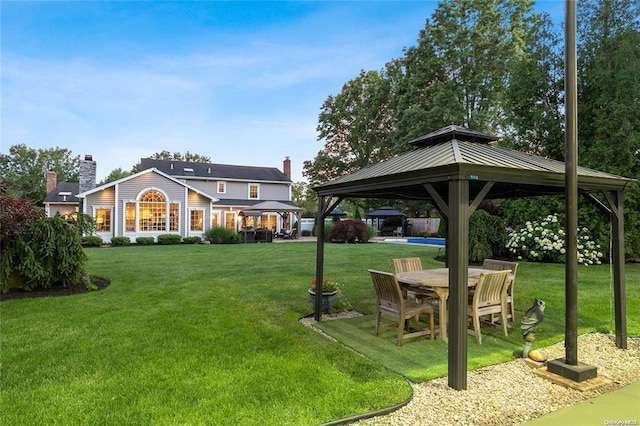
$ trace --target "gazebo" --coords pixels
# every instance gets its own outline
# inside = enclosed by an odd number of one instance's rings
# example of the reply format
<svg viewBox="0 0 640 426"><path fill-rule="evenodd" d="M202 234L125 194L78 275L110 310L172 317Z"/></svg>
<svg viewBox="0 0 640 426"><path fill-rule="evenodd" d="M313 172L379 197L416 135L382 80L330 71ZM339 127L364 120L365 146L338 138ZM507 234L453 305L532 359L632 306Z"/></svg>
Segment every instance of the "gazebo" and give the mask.
<svg viewBox="0 0 640 426"><path fill-rule="evenodd" d="M398 222L402 228L404 233L405 224L406 216L405 214L396 210L390 206L383 206L367 214L366 213L366 218L372 220L372 222L376 219L376 224L375 226L379 233L379 235L384 235L383 230L381 226L380 219L382 219L384 224L384 220L391 218L396 218ZM389 234L393 236L393 233Z"/></svg>
<svg viewBox="0 0 640 426"><path fill-rule="evenodd" d="M497 137L456 126L449 126L408 142L413 149L390 159L314 187L318 197L318 227L316 273L316 282L322 283L324 258L324 218L345 198L366 198L431 201L448 224L449 303L448 318L449 329L448 372L449 386L455 389L466 389L467 371L467 330L466 313L467 305L468 231L469 217L483 200L565 194L565 163L497 146ZM623 349L627 344L624 266L623 191L631 179L581 167L577 167L578 191L604 212L610 215L612 227L612 259L613 269L616 345ZM321 320L320 303L315 303L315 321ZM594 196L601 193L603 200Z"/></svg>
<svg viewBox="0 0 640 426"><path fill-rule="evenodd" d="M264 201L250 206L243 211L247 215L264 212L274 212L279 214L287 225L287 229L291 230L293 224L290 219L290 215L295 215L296 220L300 225L301 221L301 217L302 209L290 202L276 201Z"/></svg>

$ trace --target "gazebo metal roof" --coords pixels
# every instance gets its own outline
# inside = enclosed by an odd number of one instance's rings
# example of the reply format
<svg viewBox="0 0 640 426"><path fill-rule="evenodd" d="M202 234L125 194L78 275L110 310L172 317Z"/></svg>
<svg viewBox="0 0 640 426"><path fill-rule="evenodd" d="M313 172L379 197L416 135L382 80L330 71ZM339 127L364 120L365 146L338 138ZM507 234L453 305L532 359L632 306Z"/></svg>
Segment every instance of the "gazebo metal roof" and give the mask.
<svg viewBox="0 0 640 426"><path fill-rule="evenodd" d="M444 190L448 181L454 177L470 179L470 194L474 196L481 191L487 181L495 182L484 199L510 198L564 193L565 165L561 162L490 144L497 138L456 126L449 126L409 142L416 148L374 165L317 186L313 189L320 195L326 195L361 198L404 199L422 200L432 198L429 192L423 185L430 182L435 188ZM631 179L578 166L578 190L589 192L604 190L615 190L623 188Z"/></svg>
<svg viewBox="0 0 640 426"><path fill-rule="evenodd" d="M449 308L449 386L458 389L466 388L467 337L466 326L468 247L468 220L482 200L565 194L565 163L494 145L497 137L456 126L449 126L411 141L414 149L387 160L314 187L314 191L318 194L318 233L316 271L316 282L321 283L323 278L324 238L324 218L343 198L371 198L433 201L448 224ZM577 171L577 189L599 208L610 214L612 225L612 254L614 293L616 346L626 349L626 317L624 273L623 189L632 179L578 166ZM315 308L315 320L320 321L320 304L317 300ZM599 192L604 196L605 202L593 197L591 192Z"/></svg>
<svg viewBox="0 0 640 426"><path fill-rule="evenodd" d="M367 218L390 217L403 217L407 215L394 209L390 206L383 206L378 209L367 214L366 215Z"/></svg>

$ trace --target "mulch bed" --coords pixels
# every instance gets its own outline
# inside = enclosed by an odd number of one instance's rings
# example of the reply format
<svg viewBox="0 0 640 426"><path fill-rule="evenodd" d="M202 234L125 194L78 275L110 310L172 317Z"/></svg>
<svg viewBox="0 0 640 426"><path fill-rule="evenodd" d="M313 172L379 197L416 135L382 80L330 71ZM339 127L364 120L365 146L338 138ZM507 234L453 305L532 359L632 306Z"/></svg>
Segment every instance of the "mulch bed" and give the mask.
<svg viewBox="0 0 640 426"><path fill-rule="evenodd" d="M66 296L87 293L104 289L110 285L110 281L105 278L91 276L91 282L98 288L95 290L87 289L85 285L81 284L70 287L54 287L46 289L35 289L30 291L26 291L21 289L11 289L7 292L0 295L0 301L29 298Z"/></svg>

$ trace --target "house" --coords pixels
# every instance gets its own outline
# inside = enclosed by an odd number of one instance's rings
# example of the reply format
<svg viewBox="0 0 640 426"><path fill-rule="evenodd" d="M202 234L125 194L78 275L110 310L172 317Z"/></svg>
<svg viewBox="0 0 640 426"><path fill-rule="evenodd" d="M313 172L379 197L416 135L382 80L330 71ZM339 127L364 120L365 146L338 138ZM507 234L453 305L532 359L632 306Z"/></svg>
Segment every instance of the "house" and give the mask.
<svg viewBox="0 0 640 426"><path fill-rule="evenodd" d="M80 180L79 184L61 183L49 192L49 178L47 185L48 193L44 208L50 216L75 209L93 217L95 221L97 234L107 243L113 236L128 236L133 242L138 236L156 237L161 234L178 234L182 236L201 236L212 227L225 227L236 232L261 228L273 231L292 229L301 212L291 201L291 165L289 157L285 158L282 171L276 168L189 162L143 158L140 164L141 172L101 186L96 186L96 163L90 155L80 162Z"/></svg>

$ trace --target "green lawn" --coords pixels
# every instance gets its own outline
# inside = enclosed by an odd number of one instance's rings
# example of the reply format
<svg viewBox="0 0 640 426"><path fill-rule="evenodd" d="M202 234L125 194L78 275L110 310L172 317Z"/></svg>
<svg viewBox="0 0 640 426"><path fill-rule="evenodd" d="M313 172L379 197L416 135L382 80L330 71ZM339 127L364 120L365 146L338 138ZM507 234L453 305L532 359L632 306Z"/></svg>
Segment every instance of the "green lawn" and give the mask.
<svg viewBox="0 0 640 426"><path fill-rule="evenodd" d="M382 408L403 401L411 392L404 378L297 323L298 318L313 312L306 290L315 273L315 244L298 242L286 244L166 246L88 249L90 273L111 279L111 285L102 291L82 295L45 299L10 300L0 304L1 350L0 403L2 424L271 424L312 425ZM441 267L433 258L438 248L390 244L326 245L325 276L341 282L344 296L358 312L373 314L375 299L367 268L392 271L392 257L421 256L426 267ZM540 344L553 343L564 339L564 266L522 263L517 272L516 307L520 316L535 296L547 301L546 317L538 336ZM612 324L609 266L579 267L579 331L610 331ZM627 300L629 335L640 334L640 265L627 265Z"/></svg>

